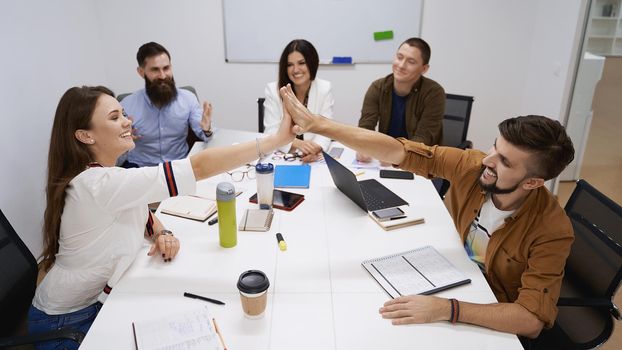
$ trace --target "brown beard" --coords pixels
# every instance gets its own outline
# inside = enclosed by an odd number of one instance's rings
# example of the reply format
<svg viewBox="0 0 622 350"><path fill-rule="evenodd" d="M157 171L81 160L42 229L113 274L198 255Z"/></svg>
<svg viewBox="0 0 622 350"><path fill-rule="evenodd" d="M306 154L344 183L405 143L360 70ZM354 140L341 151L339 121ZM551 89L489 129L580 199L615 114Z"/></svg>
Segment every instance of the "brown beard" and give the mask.
<svg viewBox="0 0 622 350"><path fill-rule="evenodd" d="M488 193L493 194L506 194L514 192L519 187L520 183L519 181L515 186L508 188L503 189L498 187L497 188L496 180L494 183L490 184L484 184L481 179L481 175L482 175L486 168L483 164L480 173L480 177L478 177L478 183L481 189Z"/></svg>
<svg viewBox="0 0 622 350"><path fill-rule="evenodd" d="M163 107L167 105L174 100L177 96L177 90L175 84L174 78L157 79L150 81L145 75L145 85L146 93L154 105L159 108Z"/></svg>

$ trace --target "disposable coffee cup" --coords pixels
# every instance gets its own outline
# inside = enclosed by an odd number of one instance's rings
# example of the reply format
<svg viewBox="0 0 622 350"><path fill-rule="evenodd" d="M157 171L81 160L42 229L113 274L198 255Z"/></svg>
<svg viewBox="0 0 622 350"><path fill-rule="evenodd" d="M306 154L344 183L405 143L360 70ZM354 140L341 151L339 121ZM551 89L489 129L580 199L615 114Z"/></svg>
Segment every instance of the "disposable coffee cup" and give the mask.
<svg viewBox="0 0 622 350"><path fill-rule="evenodd" d="M256 270L249 270L242 273L239 278L237 285L240 293L241 302L245 317L252 319L259 319L264 316L267 302L267 291L269 287L269 281L266 275L262 271Z"/></svg>

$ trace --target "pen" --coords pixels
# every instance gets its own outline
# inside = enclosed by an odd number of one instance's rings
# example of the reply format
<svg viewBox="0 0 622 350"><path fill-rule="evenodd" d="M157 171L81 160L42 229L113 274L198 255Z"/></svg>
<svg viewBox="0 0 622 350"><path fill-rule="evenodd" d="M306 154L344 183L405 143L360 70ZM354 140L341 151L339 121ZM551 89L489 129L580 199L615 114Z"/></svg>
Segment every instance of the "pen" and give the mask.
<svg viewBox="0 0 622 350"><path fill-rule="evenodd" d="M209 298L201 296L186 292L184 292L184 297L185 297L202 300L205 301L216 304L221 305L225 305L225 303L221 301L214 299Z"/></svg>
<svg viewBox="0 0 622 350"><path fill-rule="evenodd" d="M212 318L213 322L215 330L215 331L219 337L224 350L227 350L225 343L224 345L224 340L221 333L219 328L216 323L215 318Z"/></svg>
<svg viewBox="0 0 622 350"><path fill-rule="evenodd" d="M208 220L208 225L213 225L217 223L218 221L218 217L216 217L214 218L209 221Z"/></svg>
<svg viewBox="0 0 622 350"><path fill-rule="evenodd" d="M282 234L281 233L277 233L276 236L278 242L279 248L281 251L285 251L287 249L287 245L283 238Z"/></svg>

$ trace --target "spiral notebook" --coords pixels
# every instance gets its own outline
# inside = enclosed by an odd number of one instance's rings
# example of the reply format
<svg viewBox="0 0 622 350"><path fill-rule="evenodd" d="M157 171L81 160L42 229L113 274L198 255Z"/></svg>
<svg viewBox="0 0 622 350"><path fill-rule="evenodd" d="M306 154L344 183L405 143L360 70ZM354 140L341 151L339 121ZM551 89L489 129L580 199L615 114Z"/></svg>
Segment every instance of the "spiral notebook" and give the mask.
<svg viewBox="0 0 622 350"><path fill-rule="evenodd" d="M274 214L272 209L247 209L244 213L238 227L238 230L243 231L260 231L264 232L269 230L271 225L273 216Z"/></svg>
<svg viewBox="0 0 622 350"><path fill-rule="evenodd" d="M472 282L432 246L425 246L413 250L363 261L362 265L389 295L393 298L406 295L420 294L427 295Z"/></svg>

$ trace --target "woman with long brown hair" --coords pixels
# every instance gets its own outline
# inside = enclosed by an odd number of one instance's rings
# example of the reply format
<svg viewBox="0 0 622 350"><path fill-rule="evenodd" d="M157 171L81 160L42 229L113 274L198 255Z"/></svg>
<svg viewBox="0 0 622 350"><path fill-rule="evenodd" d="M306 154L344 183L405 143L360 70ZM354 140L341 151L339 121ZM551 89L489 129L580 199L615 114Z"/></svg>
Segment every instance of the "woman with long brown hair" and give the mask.
<svg viewBox="0 0 622 350"><path fill-rule="evenodd" d="M283 107L279 93L280 88L290 84L298 100L313 113L332 119L334 100L332 93L332 86L330 82L316 77L319 64L319 57L315 48L309 41L302 39L295 39L288 43L282 52L279 62L278 82L268 83L265 89L264 116L264 134L274 134L278 131L283 115ZM330 144L330 139L314 133L305 133L294 140L291 145L279 148L284 152L295 152L302 156L302 162L313 162L320 158L322 150L327 151Z"/></svg>
<svg viewBox="0 0 622 350"><path fill-rule="evenodd" d="M148 210L147 203L160 201L171 196L194 193L196 181L218 174L249 162L276 148L292 141L291 120L286 113L278 133L254 141L223 148L207 149L189 158L165 163L152 167L126 169L115 167L116 158L134 147L130 121L110 90L104 87L71 87L62 97L58 105L52 129L48 162L47 205L44 220L44 248L41 267L47 274L37 288L29 314L29 331L37 331L67 327L88 331L106 296L131 264L147 238L153 241L149 254L159 256L167 263L178 254L180 243ZM38 349L48 349L60 346L56 341L39 345ZM66 348L75 348L76 344L66 343Z"/></svg>

